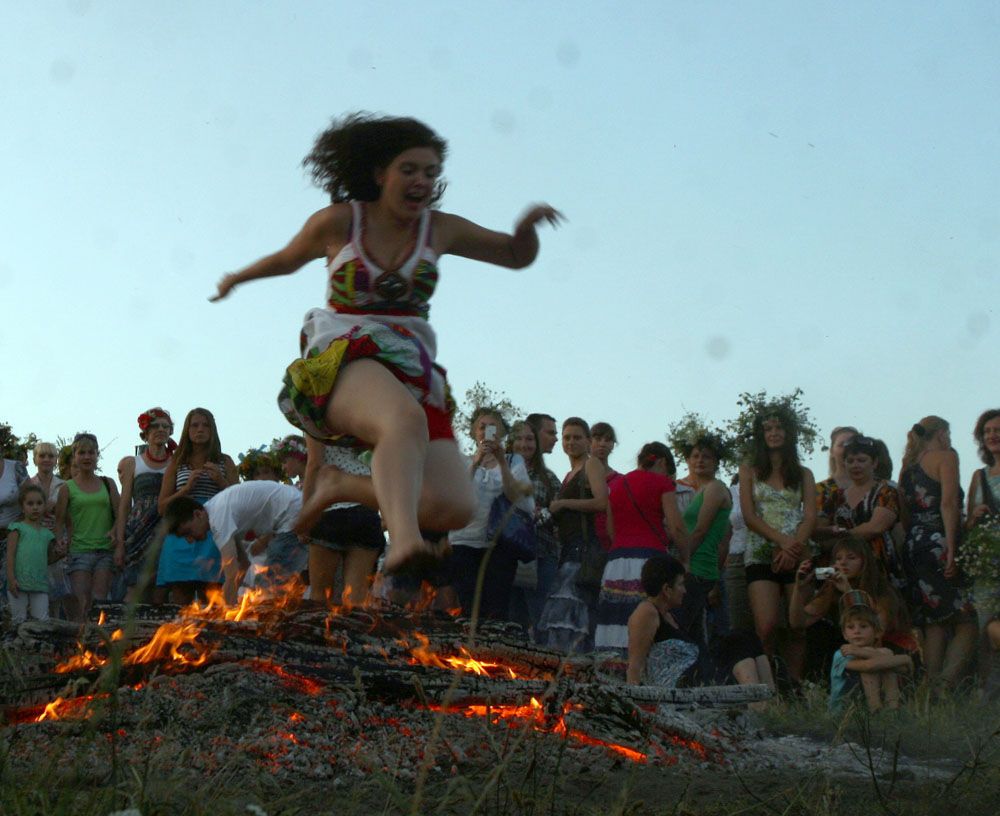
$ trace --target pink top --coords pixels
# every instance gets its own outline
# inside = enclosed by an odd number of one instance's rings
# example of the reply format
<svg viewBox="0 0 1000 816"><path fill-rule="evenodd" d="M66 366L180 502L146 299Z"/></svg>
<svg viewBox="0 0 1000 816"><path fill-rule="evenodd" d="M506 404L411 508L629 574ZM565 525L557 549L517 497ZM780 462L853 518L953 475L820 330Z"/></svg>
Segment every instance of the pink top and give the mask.
<svg viewBox="0 0 1000 816"><path fill-rule="evenodd" d="M615 534L612 550L640 548L666 552L668 538L664 525L662 506L662 495L676 491L675 482L668 477L651 471L636 469L616 479L610 488L609 502Z"/></svg>

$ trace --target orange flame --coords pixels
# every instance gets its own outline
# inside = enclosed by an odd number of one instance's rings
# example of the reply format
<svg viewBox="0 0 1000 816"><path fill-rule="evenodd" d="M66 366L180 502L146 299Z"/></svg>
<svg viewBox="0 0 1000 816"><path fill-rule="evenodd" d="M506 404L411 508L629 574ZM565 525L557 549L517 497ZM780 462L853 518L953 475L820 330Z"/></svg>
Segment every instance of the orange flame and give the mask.
<svg viewBox="0 0 1000 816"><path fill-rule="evenodd" d="M203 665L208 659L211 649L196 641L202 630L197 624L189 622L180 624L166 623L160 626L147 644L126 656L123 662L126 665L134 665L167 659L191 667ZM194 650L196 656L190 657L180 649L185 646Z"/></svg>
<svg viewBox="0 0 1000 816"><path fill-rule="evenodd" d="M448 656L442 657L432 650L428 637L418 631L412 634L419 644L412 648L410 661L411 665L420 665L434 668L458 670L487 677L493 677L498 674L505 675L511 679L516 679L519 675L508 666L491 662L481 661L473 657L464 646L460 650L462 656Z"/></svg>

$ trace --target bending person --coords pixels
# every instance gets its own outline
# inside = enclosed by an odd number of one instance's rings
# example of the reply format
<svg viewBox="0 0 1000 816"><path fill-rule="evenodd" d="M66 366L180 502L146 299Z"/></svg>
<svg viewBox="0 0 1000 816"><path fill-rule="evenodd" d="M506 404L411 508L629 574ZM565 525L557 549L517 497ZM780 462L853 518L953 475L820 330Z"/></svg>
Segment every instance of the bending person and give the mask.
<svg viewBox="0 0 1000 816"><path fill-rule="evenodd" d="M289 366L278 404L290 422L324 443L372 449L371 480L323 467L305 487L305 505L297 528L305 534L327 506L336 501L354 501L380 510L393 543L384 566L390 573L413 559L437 555L420 529L447 530L465 527L476 509L472 489L451 428L452 405L443 368L436 364L436 335L428 322L430 298L438 280L437 260L448 253L511 268L524 268L536 259L539 244L535 226L543 220L556 225L560 213L545 204L531 207L509 234L488 230L460 217L431 209L443 192L442 169L447 142L417 120L354 114L336 120L317 140L306 161L315 182L329 193L333 203L315 213L285 248L221 280L214 301L226 296L236 285L256 279L291 274L312 260L325 257L329 274L326 306L308 311L301 337L301 358Z"/></svg>

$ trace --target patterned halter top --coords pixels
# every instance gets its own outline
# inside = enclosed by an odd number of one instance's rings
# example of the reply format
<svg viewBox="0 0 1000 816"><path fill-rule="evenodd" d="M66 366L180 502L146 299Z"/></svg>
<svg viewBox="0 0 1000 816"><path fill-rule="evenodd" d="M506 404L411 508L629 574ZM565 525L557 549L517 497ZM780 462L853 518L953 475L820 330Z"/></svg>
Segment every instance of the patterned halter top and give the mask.
<svg viewBox="0 0 1000 816"><path fill-rule="evenodd" d="M438 281L437 256L430 246L430 228L431 212L424 209L417 227L417 234L412 253L397 271L383 271L366 253L364 244L365 222L365 206L363 202L352 201L351 239L330 262L327 301L329 308L341 314L374 314L417 317L426 320L429 314L429 302Z"/></svg>

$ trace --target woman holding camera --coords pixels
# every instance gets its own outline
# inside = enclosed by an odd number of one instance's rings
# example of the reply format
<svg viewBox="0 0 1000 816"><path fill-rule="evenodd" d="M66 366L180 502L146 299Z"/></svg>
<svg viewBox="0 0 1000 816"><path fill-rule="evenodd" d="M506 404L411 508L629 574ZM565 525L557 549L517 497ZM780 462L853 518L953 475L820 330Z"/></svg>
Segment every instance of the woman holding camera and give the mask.
<svg viewBox="0 0 1000 816"><path fill-rule="evenodd" d="M518 559L486 537L491 508L501 493L515 506L534 516L533 488L522 458L518 454L506 455L502 443L508 428L499 411L491 407L480 407L473 413L470 425L470 434L476 446L471 462L470 475L476 500L476 508L472 521L464 528L450 532L452 585L456 592L464 615L471 616L478 596L480 618L507 620L511 593ZM481 590L477 592L482 571Z"/></svg>

